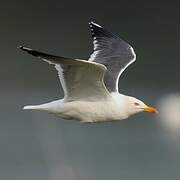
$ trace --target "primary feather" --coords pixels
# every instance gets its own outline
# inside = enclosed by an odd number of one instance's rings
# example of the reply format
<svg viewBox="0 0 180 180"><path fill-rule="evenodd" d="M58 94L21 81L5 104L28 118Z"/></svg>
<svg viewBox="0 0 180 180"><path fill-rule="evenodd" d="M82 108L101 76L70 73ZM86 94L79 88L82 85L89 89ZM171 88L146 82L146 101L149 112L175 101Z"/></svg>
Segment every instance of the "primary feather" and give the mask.
<svg viewBox="0 0 180 180"><path fill-rule="evenodd" d="M101 64L105 65L108 70L106 74L105 75L105 79L104 79L106 87L110 92L118 92L118 84L119 78L122 73L129 65L135 61L136 57L135 53L132 47L126 42L120 38L116 35L112 33L100 26L93 22L89 23L93 39L94 50L92 54L89 59L89 61L97 62Z"/></svg>

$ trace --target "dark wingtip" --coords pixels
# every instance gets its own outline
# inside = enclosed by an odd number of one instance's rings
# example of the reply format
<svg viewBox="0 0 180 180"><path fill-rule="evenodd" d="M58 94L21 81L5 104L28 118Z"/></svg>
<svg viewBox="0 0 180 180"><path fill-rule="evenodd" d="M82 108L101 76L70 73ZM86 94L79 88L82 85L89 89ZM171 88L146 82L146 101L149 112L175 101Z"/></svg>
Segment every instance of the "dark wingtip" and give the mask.
<svg viewBox="0 0 180 180"><path fill-rule="evenodd" d="M89 18L88 23L89 24L93 23L91 22L96 22L95 18L91 18L93 17Z"/></svg>
<svg viewBox="0 0 180 180"><path fill-rule="evenodd" d="M24 51L28 51L26 52L32 51L32 49L25 47L21 45L16 48L20 49Z"/></svg>
<svg viewBox="0 0 180 180"><path fill-rule="evenodd" d="M89 24L91 28L92 27L95 26L93 27L104 28L100 25L96 22L97 21L92 20L87 24Z"/></svg>
<svg viewBox="0 0 180 180"><path fill-rule="evenodd" d="M19 48L17 49L20 49L34 56L38 56L38 52L32 49L25 47L21 45L17 47Z"/></svg>
<svg viewBox="0 0 180 180"><path fill-rule="evenodd" d="M99 37L103 37L114 38L119 38L118 35L115 34L109 31L99 24L95 22L97 21L90 21L89 24L91 32L93 38L95 39Z"/></svg>
<svg viewBox="0 0 180 180"><path fill-rule="evenodd" d="M16 47L19 49L23 49L23 47L24 46L20 45Z"/></svg>

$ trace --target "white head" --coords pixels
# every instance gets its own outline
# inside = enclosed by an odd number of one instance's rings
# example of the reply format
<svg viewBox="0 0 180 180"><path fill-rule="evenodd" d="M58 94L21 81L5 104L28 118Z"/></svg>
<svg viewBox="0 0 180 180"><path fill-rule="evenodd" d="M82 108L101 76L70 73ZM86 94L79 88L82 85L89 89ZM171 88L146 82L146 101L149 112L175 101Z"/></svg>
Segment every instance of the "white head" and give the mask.
<svg viewBox="0 0 180 180"><path fill-rule="evenodd" d="M133 97L126 96L127 99L129 99L125 102L127 102L127 107L130 107L126 109L128 109L128 113L131 115L141 112L157 113L159 112L153 107L147 106L146 104L139 100Z"/></svg>

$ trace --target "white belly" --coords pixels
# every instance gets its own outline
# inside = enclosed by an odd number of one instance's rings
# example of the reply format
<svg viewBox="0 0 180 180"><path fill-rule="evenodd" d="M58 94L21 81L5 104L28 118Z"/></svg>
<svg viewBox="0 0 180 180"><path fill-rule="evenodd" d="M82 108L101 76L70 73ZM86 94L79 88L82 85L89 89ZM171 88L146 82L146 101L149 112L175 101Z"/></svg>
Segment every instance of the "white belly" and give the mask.
<svg viewBox="0 0 180 180"><path fill-rule="evenodd" d="M126 110L124 104L123 100L122 95L118 94L112 94L112 98L108 100L104 101L94 101L96 102L88 101L80 101L64 102L64 100L63 99L54 101L40 105L32 106L27 106L23 108L26 109L31 109L45 111L52 113L60 117L65 119L78 120L84 122L98 122L109 121L120 120L128 118L129 114Z"/></svg>
<svg viewBox="0 0 180 180"><path fill-rule="evenodd" d="M84 101L73 101L75 102L70 102L64 103L60 113L58 113L58 116L67 119L75 119L84 122L101 122L106 121L119 120L127 118L127 117L122 114L121 111L121 110L115 102L111 101L90 102Z"/></svg>

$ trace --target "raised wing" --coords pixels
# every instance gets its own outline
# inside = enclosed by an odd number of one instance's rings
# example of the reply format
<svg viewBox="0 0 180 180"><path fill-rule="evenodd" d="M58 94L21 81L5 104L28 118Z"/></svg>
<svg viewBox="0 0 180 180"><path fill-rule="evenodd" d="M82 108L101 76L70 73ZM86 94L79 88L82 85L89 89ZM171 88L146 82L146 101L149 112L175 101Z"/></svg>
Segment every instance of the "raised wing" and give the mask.
<svg viewBox="0 0 180 180"><path fill-rule="evenodd" d="M64 98L66 101L83 100L95 101L100 100L106 99L110 97L110 95L105 86L103 80L106 69L107 68L103 65L93 62L86 61L82 60L67 58L51 55L20 46L19 48L27 52L32 55L42 59L42 60L46 61L51 64L55 65L56 70L57 69L61 84L63 88L65 97Z"/></svg>
<svg viewBox="0 0 180 180"><path fill-rule="evenodd" d="M122 73L129 65L135 61L136 57L135 53L132 47L127 43L121 39L116 35L113 34L94 22L89 23L93 39L94 50L91 56L90 55L89 61L92 61L105 65L108 71L105 75L104 80L106 87L109 91L110 92L118 92L118 84L119 78Z"/></svg>

